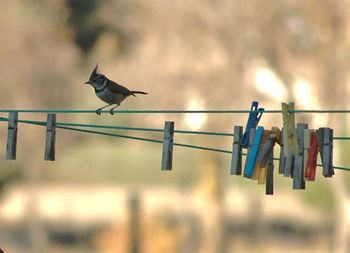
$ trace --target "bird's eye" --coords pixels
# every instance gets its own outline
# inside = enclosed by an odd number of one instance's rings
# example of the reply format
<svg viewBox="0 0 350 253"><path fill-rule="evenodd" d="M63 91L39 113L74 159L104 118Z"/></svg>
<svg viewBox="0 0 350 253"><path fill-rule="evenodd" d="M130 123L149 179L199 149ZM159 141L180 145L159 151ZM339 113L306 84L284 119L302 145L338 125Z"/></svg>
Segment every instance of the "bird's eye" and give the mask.
<svg viewBox="0 0 350 253"><path fill-rule="evenodd" d="M101 78L103 76L101 75L97 75L94 77L94 81L95 81Z"/></svg>

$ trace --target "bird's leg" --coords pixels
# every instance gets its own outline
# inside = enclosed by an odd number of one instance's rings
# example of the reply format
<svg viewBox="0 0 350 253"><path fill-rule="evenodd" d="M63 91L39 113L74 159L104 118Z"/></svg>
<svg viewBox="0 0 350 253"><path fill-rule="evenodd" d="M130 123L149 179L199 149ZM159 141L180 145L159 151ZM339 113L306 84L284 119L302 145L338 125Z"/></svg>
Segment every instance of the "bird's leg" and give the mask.
<svg viewBox="0 0 350 253"><path fill-rule="evenodd" d="M111 104L107 104L107 105L100 108L96 110L97 115L101 115L101 110L107 107L113 105Z"/></svg>
<svg viewBox="0 0 350 253"><path fill-rule="evenodd" d="M111 108L110 110L110 114L113 115L114 115L114 114L113 110L117 107L121 105L119 104L117 104L117 105Z"/></svg>

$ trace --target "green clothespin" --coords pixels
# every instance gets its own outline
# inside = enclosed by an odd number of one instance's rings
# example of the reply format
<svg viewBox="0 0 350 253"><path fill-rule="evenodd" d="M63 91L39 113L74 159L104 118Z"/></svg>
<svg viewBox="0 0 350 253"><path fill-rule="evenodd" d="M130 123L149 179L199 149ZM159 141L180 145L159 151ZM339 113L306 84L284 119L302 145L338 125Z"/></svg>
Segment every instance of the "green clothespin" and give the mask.
<svg viewBox="0 0 350 253"><path fill-rule="evenodd" d="M295 125L295 119L294 112L288 112L290 111L294 111L294 102L289 102L288 104L282 103L283 128L284 129L283 133L284 153L284 159L285 165L284 172L284 176L291 176L293 173L293 169L294 157L297 155L298 151L297 135Z"/></svg>

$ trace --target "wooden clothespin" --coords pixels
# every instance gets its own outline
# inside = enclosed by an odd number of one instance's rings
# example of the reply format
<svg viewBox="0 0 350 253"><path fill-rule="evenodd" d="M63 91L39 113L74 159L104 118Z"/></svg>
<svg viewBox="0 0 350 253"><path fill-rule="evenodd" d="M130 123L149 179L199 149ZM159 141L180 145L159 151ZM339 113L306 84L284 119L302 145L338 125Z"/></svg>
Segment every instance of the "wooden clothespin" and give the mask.
<svg viewBox="0 0 350 253"><path fill-rule="evenodd" d="M303 123L298 123L297 126L297 133L298 149L297 154L295 157L294 163L293 180L293 189L305 189L304 172L304 143L304 130L308 128L308 125Z"/></svg>
<svg viewBox="0 0 350 253"><path fill-rule="evenodd" d="M257 181L260 175L262 170L265 169L266 171L266 166L261 166L260 162L263 154L262 153L262 148L264 145L267 139L270 134L271 131L269 130L264 130L259 146L257 155L256 160L254 167L254 172L252 178L253 179ZM267 166L267 163L266 164Z"/></svg>
<svg viewBox="0 0 350 253"><path fill-rule="evenodd" d="M167 121L165 122L164 133L163 148L162 153L162 161L161 170L166 170L164 171L171 170L172 170L173 147L174 124L174 122L170 121Z"/></svg>
<svg viewBox="0 0 350 253"><path fill-rule="evenodd" d="M7 139L6 158L8 160L15 160L16 158L17 137L17 132L18 128L17 123L18 125L18 112L11 112L9 113L8 126L8 135Z"/></svg>
<svg viewBox="0 0 350 253"><path fill-rule="evenodd" d="M245 171L244 172L244 177L251 178L252 178L254 171L255 164L257 156L260 143L262 137L264 132L264 127L258 127L256 130L255 135L253 140L252 145L247 155Z"/></svg>
<svg viewBox="0 0 350 253"><path fill-rule="evenodd" d="M317 134L322 164L323 168L323 173L322 171L323 176L327 177L331 177L334 175L333 162L333 129L329 128L319 128L316 132Z"/></svg>
<svg viewBox="0 0 350 253"><path fill-rule="evenodd" d="M307 167L309 152L310 148L311 134L312 130L306 129L304 129L304 147L303 154L304 158L303 160L304 176L305 180L308 180L308 178L306 178L307 172Z"/></svg>
<svg viewBox="0 0 350 253"><path fill-rule="evenodd" d="M49 161L55 161L55 150L56 130L56 114L48 114L47 117L46 139L45 145L45 149L44 160Z"/></svg>
<svg viewBox="0 0 350 253"><path fill-rule="evenodd" d="M266 179L265 194L268 195L273 195L274 191L274 171L273 154L273 150L272 151L269 155L269 158L267 166L267 175Z"/></svg>
<svg viewBox="0 0 350 253"><path fill-rule="evenodd" d="M280 174L284 174L285 163L284 154L284 145L283 134L284 130L282 126L281 134L280 147L279 165L278 172Z"/></svg>
<svg viewBox="0 0 350 253"><path fill-rule="evenodd" d="M249 138L249 144L247 150L246 158L245 160L244 175L246 174L247 166L248 165L247 160L248 162L248 157L250 156L251 150L253 145L256 132L256 129L252 128L250 131Z"/></svg>
<svg viewBox="0 0 350 253"><path fill-rule="evenodd" d="M253 100L249 116L244 134L241 141L241 145L243 148L247 148L249 144L249 140L250 130L252 129L256 129L257 126L259 122L264 111L264 108L258 108L258 102Z"/></svg>
<svg viewBox="0 0 350 253"><path fill-rule="evenodd" d="M315 181L317 161L317 155L319 147L318 146L318 142L316 132L313 130L304 129L304 160L305 158L306 159L305 151L307 154L307 159L306 163L305 168L305 180L311 181ZM305 163L305 159L304 161L304 165Z"/></svg>
<svg viewBox="0 0 350 253"><path fill-rule="evenodd" d="M268 163L270 160L272 155L272 160L273 158L273 153L274 147L276 143L280 143L281 139L281 133L280 129L276 127L272 127L272 129L268 131L267 130L268 135L265 142L264 143L259 151L257 160L256 165L260 167L259 173L258 176L258 183L260 184L264 184L266 180L266 177L268 173Z"/></svg>
<svg viewBox="0 0 350 253"><path fill-rule="evenodd" d="M288 112L294 110L294 102L289 102L288 104L284 103L282 103L283 126L284 131L283 131L284 153L284 165L285 163L284 172L284 176L292 176L293 174L293 168L294 158L297 154L298 150L297 141L297 135L295 127L295 117L293 112Z"/></svg>
<svg viewBox="0 0 350 253"><path fill-rule="evenodd" d="M243 127L241 126L234 126L234 137L232 150L231 169L231 175L241 175L242 173L242 147L240 144L240 142L242 138L243 131Z"/></svg>

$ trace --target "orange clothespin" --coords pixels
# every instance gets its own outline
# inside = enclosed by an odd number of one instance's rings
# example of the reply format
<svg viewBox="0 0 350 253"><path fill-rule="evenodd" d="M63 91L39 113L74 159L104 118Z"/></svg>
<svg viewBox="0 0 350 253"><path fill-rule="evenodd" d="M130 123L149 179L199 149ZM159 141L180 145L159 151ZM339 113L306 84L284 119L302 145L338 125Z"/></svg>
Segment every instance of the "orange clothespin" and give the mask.
<svg viewBox="0 0 350 253"><path fill-rule="evenodd" d="M276 142L280 144L281 140L281 133L280 129L276 127L272 127L272 129L267 131L266 132L267 136L264 142L259 151L259 153L257 161L257 167L258 165L259 169L255 170L259 172L258 177L258 182L259 184L263 184L265 183L268 172L269 161L271 158L273 163L273 154L274 146Z"/></svg>
<svg viewBox="0 0 350 253"><path fill-rule="evenodd" d="M259 175L261 174L261 170L265 167L263 166L261 166L262 158L263 154L264 156L262 148L266 141L271 131L269 130L264 130L259 146L258 151L256 162L254 166L254 172L252 178L252 179L257 180L259 179Z"/></svg>

